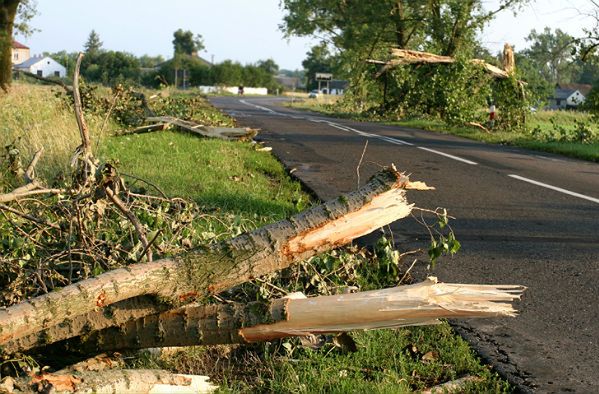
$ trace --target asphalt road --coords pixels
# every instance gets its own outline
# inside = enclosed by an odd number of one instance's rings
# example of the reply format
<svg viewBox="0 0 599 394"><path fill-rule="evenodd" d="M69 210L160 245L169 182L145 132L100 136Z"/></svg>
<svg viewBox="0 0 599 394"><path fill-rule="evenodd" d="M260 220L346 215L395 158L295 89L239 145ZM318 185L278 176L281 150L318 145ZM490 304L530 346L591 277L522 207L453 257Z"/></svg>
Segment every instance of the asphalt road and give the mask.
<svg viewBox="0 0 599 394"><path fill-rule="evenodd" d="M276 98L212 98L213 103L237 118L239 124L262 129L259 137L289 169L322 199L328 199L357 187L358 182L356 169L367 139L368 145L360 170L360 182L364 182L382 166L394 163L398 169L411 173L411 178L436 187L433 192L409 192L408 198L422 208L445 207L456 219L452 225L463 248L456 257L442 259L433 272L444 282L520 284L528 287L523 300L518 304L521 314L516 318L458 321L453 325L492 366L522 391L599 393L599 205L599 165L521 149L486 144L414 129L336 119L282 107ZM427 238L425 229L412 220L403 220L391 226L401 248L422 247Z"/></svg>

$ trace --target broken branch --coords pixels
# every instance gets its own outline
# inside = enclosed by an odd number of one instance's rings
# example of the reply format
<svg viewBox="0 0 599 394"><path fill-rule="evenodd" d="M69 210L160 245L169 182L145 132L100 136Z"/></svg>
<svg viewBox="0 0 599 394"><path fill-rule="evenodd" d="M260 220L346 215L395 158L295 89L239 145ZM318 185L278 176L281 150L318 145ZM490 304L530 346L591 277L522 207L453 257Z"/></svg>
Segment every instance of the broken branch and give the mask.
<svg viewBox="0 0 599 394"><path fill-rule="evenodd" d="M413 205L407 202L405 189L411 184L406 176L400 173L393 167L381 171L359 190L344 195L285 220L263 227L206 249L196 250L182 256L134 265L107 272L95 278L85 280L0 311L0 344L35 333L62 323L69 325L70 319L116 302L141 295L155 294L170 300L183 301L216 293L260 276L280 270L309 257L342 245L410 214Z"/></svg>
<svg viewBox="0 0 599 394"><path fill-rule="evenodd" d="M308 298L295 296L276 300L268 304L256 302L245 305L235 303L224 305L191 305L129 322L119 327L113 327L92 333L83 339L70 343L68 347L88 353L159 347L252 343L294 336L302 337L314 334L326 334L360 330L391 328L420 325L437 324L440 318L485 318L503 316L515 316L516 311L510 303L519 299L525 288L521 286L452 284L437 283L436 278L432 277L421 283L381 290Z"/></svg>

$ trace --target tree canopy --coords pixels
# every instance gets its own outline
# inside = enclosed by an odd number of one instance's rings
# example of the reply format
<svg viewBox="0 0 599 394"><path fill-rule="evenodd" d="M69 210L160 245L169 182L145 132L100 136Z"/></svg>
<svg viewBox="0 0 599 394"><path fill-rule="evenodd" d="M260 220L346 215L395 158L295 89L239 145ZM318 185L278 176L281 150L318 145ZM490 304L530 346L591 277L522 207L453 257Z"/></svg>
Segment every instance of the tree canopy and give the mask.
<svg viewBox="0 0 599 394"><path fill-rule="evenodd" d="M281 5L285 13L282 28L286 34L299 36L314 35L322 37L339 49L371 52L377 47L396 46L400 48L426 50L440 54L454 56L458 51L470 49L476 34L498 12L508 9L515 9L531 0L502 0L496 10L487 11L482 6L483 0L382 0L374 2L323 0L282 0Z"/></svg>
<svg viewBox="0 0 599 394"><path fill-rule="evenodd" d="M102 48L103 43L102 42L98 34L94 29L90 33L86 42L84 45L84 50L86 54L93 54L99 52Z"/></svg>
<svg viewBox="0 0 599 394"><path fill-rule="evenodd" d="M183 29L179 29L174 32L174 38L172 42L174 47L174 55L192 55L205 49L203 42L202 36L198 34L194 36L193 32L189 31L190 30L184 31Z"/></svg>

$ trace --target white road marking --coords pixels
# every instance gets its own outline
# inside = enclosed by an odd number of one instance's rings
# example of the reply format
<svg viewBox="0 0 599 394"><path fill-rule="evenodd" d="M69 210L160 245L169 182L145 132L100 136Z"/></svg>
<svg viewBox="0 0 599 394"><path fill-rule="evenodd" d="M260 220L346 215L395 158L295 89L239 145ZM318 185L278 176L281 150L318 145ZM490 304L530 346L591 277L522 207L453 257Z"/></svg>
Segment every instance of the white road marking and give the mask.
<svg viewBox="0 0 599 394"><path fill-rule="evenodd" d="M339 124L326 119L307 117L301 117L275 111L269 108L254 104L242 99L240 102L246 105L254 107L268 112L275 115L285 116L296 119L304 119L314 123L325 123L332 127L345 131L350 131L364 137L374 138L394 144L408 146L415 146L414 144L395 138L368 133L363 131ZM471 165L477 165L478 163L456 156L428 148L416 146L417 148L452 159L458 161Z"/></svg>
<svg viewBox="0 0 599 394"><path fill-rule="evenodd" d="M419 149L423 150L440 155L446 157L468 164L473 165L477 165L478 163L456 156L452 155L432 149L424 147L416 147Z"/></svg>
<svg viewBox="0 0 599 394"><path fill-rule="evenodd" d="M527 178L512 174L507 175L512 178L516 179L532 184L549 189L566 194L572 196L590 201L599 204L599 199L578 193L554 186L540 182Z"/></svg>

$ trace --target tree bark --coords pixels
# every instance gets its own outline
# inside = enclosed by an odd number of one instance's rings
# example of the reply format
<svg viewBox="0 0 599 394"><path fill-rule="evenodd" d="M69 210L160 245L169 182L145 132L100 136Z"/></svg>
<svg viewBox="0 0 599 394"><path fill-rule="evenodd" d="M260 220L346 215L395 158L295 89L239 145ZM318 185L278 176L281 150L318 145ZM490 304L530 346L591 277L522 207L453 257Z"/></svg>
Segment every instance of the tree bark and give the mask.
<svg viewBox="0 0 599 394"><path fill-rule="evenodd" d="M282 221L261 228L205 249L199 249L182 256L141 264L135 264L105 273L97 277L80 282L0 311L0 347L8 342L62 324L70 327L77 317L117 302L141 295L156 295L170 302L180 303L219 292L252 279L284 268L319 253L348 243L357 238L410 214L412 206L406 201L405 189L427 189L426 185L418 182L413 183L392 167L375 175L364 187Z"/></svg>
<svg viewBox="0 0 599 394"><path fill-rule="evenodd" d="M437 324L440 318L485 318L503 316L515 316L516 311L510 303L520 298L525 288L521 286L501 285L438 284L436 278L430 278L423 282L413 285L357 293L307 298L302 295L276 300L268 304L256 302L245 305L239 304L217 305L192 305L131 321L120 327L113 327L92 333L88 336L69 342L65 348L87 354L102 352L161 347L231 344L239 344L273 340L285 337L345 332L350 331L401 327L419 325Z"/></svg>
<svg viewBox="0 0 599 394"><path fill-rule="evenodd" d="M152 122L160 122L166 125L173 125L183 130L200 135L204 137L217 138L227 140L250 140L257 135L257 130L249 128L211 127L184 120L168 116L160 116L158 117L147 117L145 121Z"/></svg>
<svg viewBox="0 0 599 394"><path fill-rule="evenodd" d="M12 50L13 28L18 6L21 0L0 0L0 88L6 92L8 91L12 80Z"/></svg>

